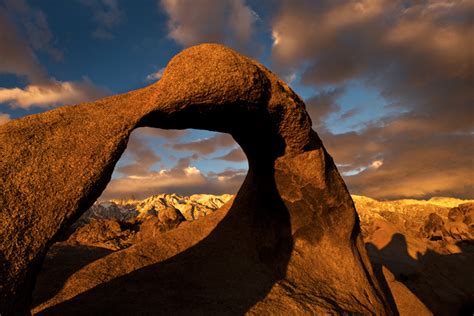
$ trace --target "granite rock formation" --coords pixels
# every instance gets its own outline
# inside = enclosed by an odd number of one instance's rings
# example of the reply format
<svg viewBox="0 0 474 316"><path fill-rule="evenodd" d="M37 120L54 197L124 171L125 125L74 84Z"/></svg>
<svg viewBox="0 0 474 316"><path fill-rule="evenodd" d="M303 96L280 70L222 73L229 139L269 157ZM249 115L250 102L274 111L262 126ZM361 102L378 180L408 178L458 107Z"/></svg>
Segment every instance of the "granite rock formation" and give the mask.
<svg viewBox="0 0 474 316"><path fill-rule="evenodd" d="M150 261L161 262L160 251L150 254L148 241L161 242L166 237L159 235L174 229L180 229L180 233L167 237L176 240L176 236L186 236L190 230L178 228L183 222L183 212L191 205L196 206L200 221L214 212L223 199L233 198L229 195L218 196L204 195L187 197L174 194L159 194L141 201L134 200L101 202L102 208L94 208L92 220L77 230L84 238L77 238L76 232L67 241L55 243L48 252L33 293L33 314L50 314L81 313L81 307L92 313L102 312L111 313L110 306L117 305L116 301L126 302L129 313L146 312L155 313L162 308L148 304L137 305L136 297L150 296L149 291L158 297L158 302L168 295L169 286L143 289L150 283L150 275L133 273L121 278L128 271L136 271L141 267L150 265ZM408 200L378 201L370 198L354 195L353 199L359 216L362 233L375 271L381 276L387 291L391 292L400 316L411 315L468 315L473 301L474 283L469 262L474 262L474 238L448 230L449 226L459 228L460 223L472 225L473 201L448 198L433 198L429 200ZM137 218L123 223L124 213L116 211L116 206L134 210L138 204L141 210L154 210L161 215L142 213L147 214L143 221ZM204 263L198 266L203 270L197 275L203 281L195 280L195 284L205 283L210 267ZM133 292L133 296L110 292L117 286ZM182 269L187 281L195 277L192 270ZM109 254L110 250L118 252L137 244L132 251L124 251L119 254ZM109 221L116 221L117 225L101 225L105 218ZM186 290L181 292L186 296L203 295ZM137 286L132 290L129 284L132 280ZM164 275L164 281L169 282L171 275ZM121 265L121 271L113 272L117 265ZM115 279L113 285L105 283ZM121 305L117 313L124 311ZM269 313L268 309L257 312ZM207 207L214 210L208 214ZM217 213L226 212L225 207ZM148 257L147 261L141 260L144 256ZM149 310L143 310L143 306L148 306ZM188 306L191 312L195 306ZM216 293L208 293L212 298ZM210 229L215 226L204 225ZM204 212L199 211L205 205Z"/></svg>
<svg viewBox="0 0 474 316"><path fill-rule="evenodd" d="M120 200L98 201L90 208L85 212L81 216L70 228L70 232L65 236L65 240L71 234L79 228L89 224L96 220L103 220L112 219L121 222L135 223L139 224L145 221L150 217L154 217L158 216L169 208L172 208L179 212L186 221L193 221L216 211L234 196L230 194L224 194L219 196L208 194L195 194L190 196L186 196L175 194L157 194L149 197L143 200Z"/></svg>
<svg viewBox="0 0 474 316"><path fill-rule="evenodd" d="M303 102L289 87L261 65L220 45L204 44L184 50L170 61L160 81L142 89L88 103L64 107L12 121L0 127L0 278L0 311L1 315L28 314L35 279L47 250L55 238L91 206L104 189L133 129L144 126L174 129L194 128L230 133L248 157L249 172L233 203L227 203L227 211L206 216L203 221L184 222L176 229L160 235L160 241L148 241L115 253L107 262L113 263L114 275L120 270L124 275L73 299L72 305L63 305L63 310L80 308L81 296L104 294L107 302L113 300L112 292L145 280L151 281L143 287L151 296L141 296L134 306L130 301L117 301L108 307L122 312L153 303L164 313L184 314L192 308L195 313L285 313L392 314L392 307L374 275L364 247L353 202L333 162L311 124ZM152 296L155 288L169 285L163 300ZM192 270L193 278L184 278L179 269ZM120 260L124 253L129 253L129 261ZM209 270L201 274L203 263Z"/></svg>
<svg viewBox="0 0 474 316"><path fill-rule="evenodd" d="M114 219L97 219L77 229L67 240L71 244L99 247L115 251L116 250L122 249L130 246L136 234L134 227L135 225L124 222L120 222Z"/></svg>
<svg viewBox="0 0 474 316"><path fill-rule="evenodd" d="M390 270L394 278L402 283L425 304L428 309L435 315L471 315L474 310L474 275L471 270L474 262L474 226L471 222L471 217L474 213L473 201L442 198L431 199L427 201L406 200L394 201L377 201L369 198L358 196L352 196L361 219L361 228L371 261L375 267L382 265ZM410 307L411 314L424 315ZM392 287L392 294L397 302L397 295ZM398 308L401 316L403 308Z"/></svg>
<svg viewBox="0 0 474 316"><path fill-rule="evenodd" d="M107 202L105 203L96 203L83 214L70 228L75 231L76 229L88 224L95 220L106 219L114 219L122 222L131 221L135 219L140 213L136 210L136 205L127 204L123 205L112 202Z"/></svg>
<svg viewBox="0 0 474 316"><path fill-rule="evenodd" d="M186 220L190 221L195 220L212 213L217 210L233 197L231 196L233 195L225 194L218 196L203 194L196 194L189 196L183 196L175 194L160 194L151 196L137 203L136 208L138 214L138 220L141 220L149 215L159 215L159 213L169 207L171 207L177 210L183 215Z"/></svg>

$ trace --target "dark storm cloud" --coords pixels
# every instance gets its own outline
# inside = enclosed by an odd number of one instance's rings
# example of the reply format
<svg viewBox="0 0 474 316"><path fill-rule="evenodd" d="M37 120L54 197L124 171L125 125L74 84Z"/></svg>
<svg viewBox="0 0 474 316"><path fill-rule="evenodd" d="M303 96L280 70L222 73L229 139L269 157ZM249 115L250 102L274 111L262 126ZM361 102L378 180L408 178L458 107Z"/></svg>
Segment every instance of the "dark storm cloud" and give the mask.
<svg viewBox="0 0 474 316"><path fill-rule="evenodd" d="M354 132L335 135L326 132L320 135L329 151L340 166L340 171L345 172L356 169L365 170L355 176L346 176L345 179L352 193L365 195L378 198L418 197L443 196L456 196L468 198L472 196L474 172L474 151L472 134L448 134L440 133L430 134L423 131L404 130L396 127L396 131L392 130L395 125L400 124L403 120L397 120L393 123L387 122L378 126L371 126L358 133Z"/></svg>
<svg viewBox="0 0 474 316"><path fill-rule="evenodd" d="M359 1L283 1L280 9L273 19L273 60L284 69L295 69L305 66L301 81L307 85L326 86L343 86L350 80L362 80L379 91L388 102L398 109L397 116L385 117L379 122L374 122L357 132L334 136L323 130L322 137L336 161L347 169L367 168L360 174L345 178L353 192L377 197L398 196L424 196L444 194L468 196L472 197L472 158L473 104L473 47L474 29L472 21L474 14L474 1L405 1L363 0ZM324 113L328 107L323 105L318 109ZM375 162L378 167L369 168Z"/></svg>
<svg viewBox="0 0 474 316"><path fill-rule="evenodd" d="M140 128L135 131L134 133L150 136L168 139L177 139L187 134L188 134L188 130L168 130L156 128L143 127L145 128Z"/></svg>
<svg viewBox="0 0 474 316"><path fill-rule="evenodd" d="M404 134L394 137L382 127L372 127L359 134L353 133L338 135L326 134L321 137L330 151L339 163L343 164L341 171L348 171L353 168L367 168L358 175L344 177L353 193L382 198L411 197L447 196L472 197L474 170L472 135L450 135L436 134L429 137ZM380 165L375 167L370 166L376 161ZM347 169L346 164L352 166Z"/></svg>
<svg viewBox="0 0 474 316"><path fill-rule="evenodd" d="M33 51L28 44L18 33L16 26L8 15L6 9L0 6L0 39L1 43L0 48L0 73L9 73L27 77L30 80L38 82L44 81L47 77L45 69L38 63Z"/></svg>
<svg viewBox="0 0 474 316"><path fill-rule="evenodd" d="M210 177L217 177L232 178L244 175L248 172L247 171L246 169L233 169L229 168L221 172L209 172L207 175Z"/></svg>
<svg viewBox="0 0 474 316"><path fill-rule="evenodd" d="M160 161L161 157L156 154L145 141L141 138L139 133L132 133L132 134L127 145L127 148L124 154L130 156L134 161L134 162L123 166L116 169L121 173L127 175L134 175L138 176L147 174L155 163Z"/></svg>
<svg viewBox="0 0 474 316"><path fill-rule="evenodd" d="M61 60L63 57L62 52L52 45L53 37L48 25L46 16L41 10L31 7L23 0L9 0L0 5L0 73L6 73L24 77L30 84L25 87L4 88L0 87L0 103L5 103L14 108L18 107L28 109L33 106L42 107L56 106L68 103L77 103L92 100L106 95L107 93L104 89L97 87L86 77L79 81L74 82L68 81L59 81L49 76L47 72L36 58L35 51L45 52L56 60Z"/></svg>
<svg viewBox="0 0 474 316"><path fill-rule="evenodd" d="M58 61L63 59L63 52L53 45L54 39L53 33L51 31L45 14L42 10L29 6L27 2L23 0L5 0L3 9L8 12L8 15L16 21L17 25L21 27L28 39L28 43L34 50L45 52L55 60Z"/></svg>
<svg viewBox="0 0 474 316"><path fill-rule="evenodd" d="M236 142L229 134L217 134L210 138L202 139L190 142L184 143L172 144L168 144L167 147L170 147L175 150L180 151L187 151L196 152L205 155L212 153L220 149L235 146Z"/></svg>
<svg viewBox="0 0 474 316"><path fill-rule="evenodd" d="M344 89L340 88L336 88L323 91L313 96L306 100L306 109L310 115L312 120L313 125L317 128L324 128L324 121L329 115L340 111L340 107L337 103L337 98L343 95Z"/></svg>
<svg viewBox="0 0 474 316"><path fill-rule="evenodd" d="M218 157L212 158L214 159L228 161L236 162L245 161L247 160L247 158L245 154L241 148L240 147L238 148L233 149L226 154Z"/></svg>

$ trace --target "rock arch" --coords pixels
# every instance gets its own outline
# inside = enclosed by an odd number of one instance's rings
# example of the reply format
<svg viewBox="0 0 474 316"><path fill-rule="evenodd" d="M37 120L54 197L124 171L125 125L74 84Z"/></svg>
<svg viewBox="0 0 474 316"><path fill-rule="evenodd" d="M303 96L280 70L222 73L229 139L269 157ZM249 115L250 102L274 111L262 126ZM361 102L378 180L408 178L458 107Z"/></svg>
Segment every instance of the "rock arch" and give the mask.
<svg viewBox="0 0 474 316"><path fill-rule="evenodd" d="M261 65L221 45L203 44L185 50L171 60L159 81L142 89L88 103L64 107L12 121L0 127L0 252L1 267L0 312L5 315L29 313L29 301L35 278L45 253L57 234L71 223L94 202L104 189L133 129L142 126L179 129L194 128L230 133L241 146L248 158L249 172L228 213L215 229L233 231L230 227L238 227L240 252L273 280L264 294L246 307L267 310L293 300L295 311L373 314L392 314L391 309L373 274L359 231L358 218L350 196L333 162L316 133L311 128L311 121L300 98L283 82Z"/></svg>

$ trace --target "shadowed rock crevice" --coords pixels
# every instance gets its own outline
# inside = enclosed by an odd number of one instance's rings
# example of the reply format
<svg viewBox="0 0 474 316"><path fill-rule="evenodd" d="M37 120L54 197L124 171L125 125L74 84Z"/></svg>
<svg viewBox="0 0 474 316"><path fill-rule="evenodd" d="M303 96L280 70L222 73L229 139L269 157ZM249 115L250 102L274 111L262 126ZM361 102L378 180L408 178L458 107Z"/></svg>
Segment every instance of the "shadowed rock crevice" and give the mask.
<svg viewBox="0 0 474 316"><path fill-rule="evenodd" d="M312 313L393 314L374 276L358 231L357 215L349 193L332 160L314 131L303 102L289 87L261 65L220 45L206 44L187 49L171 60L159 82L142 89L92 102L58 109L7 123L0 127L0 195L1 214L0 250L5 262L1 269L0 311L5 314L27 314L32 286L41 262L32 258L43 256L56 236L89 208L104 189L133 129L144 126L176 129L193 128L230 133L248 157L249 173L224 219L215 216L184 225L154 240L144 242L100 259L87 268L103 272L102 280L91 278L87 287L46 310L52 313L72 312L87 308L94 312L105 311L100 305L91 305L91 300L109 302L112 309L120 306L131 313L138 311L140 304L176 314L190 312L206 314L213 313ZM140 287L150 290L129 304L114 303L114 292L125 289L132 291ZM193 272L190 277L183 277L183 269ZM181 290L188 294L185 298L178 294ZM153 293L161 293L163 300Z"/></svg>

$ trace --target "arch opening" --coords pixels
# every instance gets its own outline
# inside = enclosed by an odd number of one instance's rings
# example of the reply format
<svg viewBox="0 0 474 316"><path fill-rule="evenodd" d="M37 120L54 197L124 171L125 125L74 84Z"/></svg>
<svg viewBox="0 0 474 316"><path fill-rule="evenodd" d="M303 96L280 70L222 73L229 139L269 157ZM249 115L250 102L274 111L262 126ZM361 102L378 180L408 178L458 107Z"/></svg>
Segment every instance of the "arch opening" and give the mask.
<svg viewBox="0 0 474 316"><path fill-rule="evenodd" d="M178 130L165 130L157 128L142 127L134 130L131 134L126 149L114 169L111 180L98 200L100 201L114 199L130 199L141 200L152 195L164 193L170 194L174 193L185 196L196 194L210 194L217 195L236 194L248 170L247 158L241 148L229 134L190 129Z"/></svg>
<svg viewBox="0 0 474 316"><path fill-rule="evenodd" d="M182 217L182 222L169 222L167 227L155 219L159 214L134 220L119 221L121 232L137 230L130 243L125 243L115 249L106 243L82 245L75 234L67 236L72 240L52 245L50 258L46 257L45 270L58 265L63 260L76 260L79 253L66 243L73 243L86 255L77 263L75 272L72 267L56 280L63 283L55 284L47 274L40 273L33 297L33 312L58 313L74 312L76 308L85 308L93 311L110 310L110 306L116 306L118 312L153 312L157 310L176 310L175 290L185 297L213 297L209 302L199 300L184 307L180 303L179 312L201 310L206 312L228 310L239 314L244 313L265 297L276 282L284 277L293 245L288 211L277 189L272 168L265 167L257 158L239 183L234 197L230 198L212 213L197 219L192 225L199 225L203 231L199 236L189 235L191 222ZM82 274L100 274L110 267L120 265L128 257L141 257L151 243L157 243L171 235L177 239L178 248L167 254L155 253L152 261L143 266L139 264L129 266L126 274L118 274L101 282L82 285L79 290L73 288L77 283L84 282ZM177 142L187 130L178 131L138 128L131 135L122 157L133 155L133 150L140 151L144 148L134 148L137 136L149 135L155 138L160 134L168 136L168 140L179 144L178 148L195 148L196 142ZM222 143L225 149L240 148L236 142L228 139L228 134L201 132L199 135L210 135L209 139ZM125 297L111 292L125 286L140 297L154 293L150 299L144 302L133 297ZM114 170L131 171L140 171L139 166L130 165L130 161L119 161ZM223 150L204 149L212 158L214 153L220 154ZM185 170L176 170L167 175L186 175ZM178 161L174 167L191 167ZM172 304L162 304L165 296ZM166 196L161 196L156 202L161 203ZM179 282L175 280L177 274L182 275ZM97 303L97 296L105 298ZM103 224L100 228L110 228ZM141 225L147 226L141 231ZM113 176L109 184L115 180Z"/></svg>

